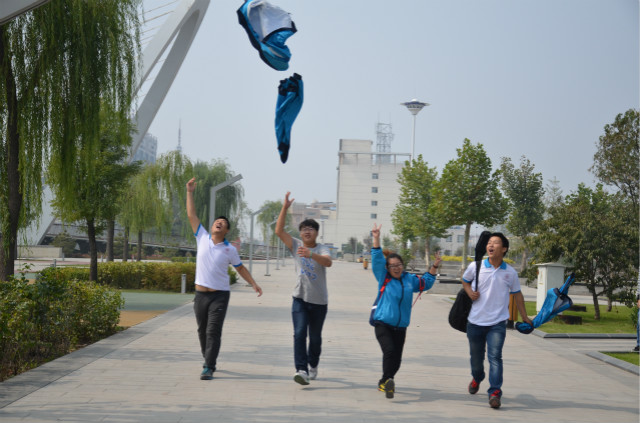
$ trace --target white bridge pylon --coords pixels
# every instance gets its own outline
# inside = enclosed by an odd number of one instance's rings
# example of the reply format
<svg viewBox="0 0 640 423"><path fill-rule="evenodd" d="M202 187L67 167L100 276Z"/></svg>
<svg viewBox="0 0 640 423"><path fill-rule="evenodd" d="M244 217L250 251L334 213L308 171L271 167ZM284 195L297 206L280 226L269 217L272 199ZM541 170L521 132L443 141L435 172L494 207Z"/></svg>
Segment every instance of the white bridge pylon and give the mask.
<svg viewBox="0 0 640 423"><path fill-rule="evenodd" d="M142 54L142 71L136 88L137 92L146 80L169 45L175 40L150 88L136 111L136 125L137 131L133 136L130 159L133 157L157 113L180 68L198 30L211 0L182 0L174 11L164 23L144 50Z"/></svg>

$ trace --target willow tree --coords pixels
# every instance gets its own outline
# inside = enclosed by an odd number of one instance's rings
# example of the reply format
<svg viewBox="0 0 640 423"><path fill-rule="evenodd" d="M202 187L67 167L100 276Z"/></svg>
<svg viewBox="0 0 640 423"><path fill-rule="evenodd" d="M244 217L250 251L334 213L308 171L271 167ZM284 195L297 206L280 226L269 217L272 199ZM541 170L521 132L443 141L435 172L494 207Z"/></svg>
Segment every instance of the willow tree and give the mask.
<svg viewBox="0 0 640 423"><path fill-rule="evenodd" d="M204 162L196 162L193 166L193 174L196 178L197 188L194 194L196 209L197 214L201 221L203 226L209 231L213 222L209 222L210 198L210 189L234 177L235 176L229 165L225 162L221 160L214 160L210 163ZM229 219L232 228L227 236L228 239L236 239L239 235L239 218L242 205L243 189L241 185L236 183L226 186L215 193L216 199L215 203L214 218L223 215ZM185 185L189 178L182 182L181 192L186 192ZM184 201L182 205L184 210Z"/></svg>
<svg viewBox="0 0 640 423"><path fill-rule="evenodd" d="M139 22L137 16L138 0L61 0L51 2L0 26L0 172L0 280L5 280L13 274L17 250L17 233L41 214L43 172L49 157L55 157L63 190L74 190L72 166L79 150L86 148L96 151L99 140L101 107L106 104L116 111L122 121L128 118L136 77L136 59L139 55Z"/></svg>
<svg viewBox="0 0 640 423"><path fill-rule="evenodd" d="M144 230L153 229L158 236L162 236L166 232L170 231L171 225L172 212L170 199L163 187L162 169L159 164L148 164L137 174L130 179L126 194L123 198L121 205L120 221L127 231L132 230L138 233L138 244L137 260L141 261L142 243L142 235ZM128 254L128 250L125 246L123 257L123 261Z"/></svg>
<svg viewBox="0 0 640 423"><path fill-rule="evenodd" d="M90 251L90 280L97 280L97 250L96 237L105 229L107 221L115 218L119 210L118 202L126 189L126 183L130 176L138 172L140 166L138 161L127 165L126 160L131 142L131 128L128 119L121 125L116 114L104 106L101 112L101 124L100 141L95 149L88 143L83 143L76 152L75 159L64 165L59 162L61 156L53 155L47 179L54 193L53 206L58 218L65 222L83 222L88 236ZM72 190L67 189L61 170L63 168L71 174Z"/></svg>

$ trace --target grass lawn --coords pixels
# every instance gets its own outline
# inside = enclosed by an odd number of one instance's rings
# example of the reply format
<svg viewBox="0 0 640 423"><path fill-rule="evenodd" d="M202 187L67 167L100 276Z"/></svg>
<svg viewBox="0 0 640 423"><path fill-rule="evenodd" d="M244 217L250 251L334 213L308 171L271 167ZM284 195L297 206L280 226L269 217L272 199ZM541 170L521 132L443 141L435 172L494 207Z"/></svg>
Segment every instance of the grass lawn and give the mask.
<svg viewBox="0 0 640 423"><path fill-rule="evenodd" d="M634 352L628 353L618 353L608 352L604 352L602 353L618 359L628 362L637 366L640 366L640 354Z"/></svg>
<svg viewBox="0 0 640 423"><path fill-rule="evenodd" d="M634 309L621 305L613 306L611 313L606 311L606 304L600 306L600 320L594 320L594 308L593 304L578 304L586 306L587 312L566 311L562 313L566 315L582 316L582 325L570 325L563 322L556 318L540 327L541 330L547 333L625 333L636 334L636 329L632 322L630 315ZM536 302L531 302L527 301L525 304L527 310L527 314L532 318L537 314L536 309Z"/></svg>

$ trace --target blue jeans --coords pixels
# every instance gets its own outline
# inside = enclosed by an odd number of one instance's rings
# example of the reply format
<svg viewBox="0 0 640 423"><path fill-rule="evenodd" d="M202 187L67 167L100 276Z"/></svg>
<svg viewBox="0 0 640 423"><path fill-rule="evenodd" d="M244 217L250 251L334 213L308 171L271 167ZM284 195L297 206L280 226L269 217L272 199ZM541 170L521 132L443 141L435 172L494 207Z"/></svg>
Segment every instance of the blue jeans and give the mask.
<svg viewBox="0 0 640 423"><path fill-rule="evenodd" d="M299 298L293 298L292 309L292 317L294 329L294 360L296 371L303 370L308 372L308 366L317 367L318 365L321 352L322 338L322 329L327 312L327 305L314 304L306 302ZM307 350L307 332L309 336L309 344Z"/></svg>
<svg viewBox="0 0 640 423"><path fill-rule="evenodd" d="M487 392L490 394L497 389L501 389L503 381L503 368L502 351L506 335L506 320L491 326L478 326L468 322L467 325L467 337L469 341L471 370L472 376L478 384L485 379L484 364L485 346L490 367L489 372L489 382L490 386Z"/></svg>

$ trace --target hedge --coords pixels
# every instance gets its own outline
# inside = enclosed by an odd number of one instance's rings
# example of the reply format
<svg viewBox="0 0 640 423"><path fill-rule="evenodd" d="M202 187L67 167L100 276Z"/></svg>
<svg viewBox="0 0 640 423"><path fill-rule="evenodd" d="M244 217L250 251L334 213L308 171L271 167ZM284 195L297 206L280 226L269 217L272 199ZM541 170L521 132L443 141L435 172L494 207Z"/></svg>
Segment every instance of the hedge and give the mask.
<svg viewBox="0 0 640 423"><path fill-rule="evenodd" d="M31 284L23 277L19 279L11 278L5 282L0 281L0 381L68 353L81 345L97 341L116 332L119 319L119 310L124 306L124 301L120 293L110 288L86 281L69 280L45 275L40 277L36 282Z"/></svg>
<svg viewBox="0 0 640 423"><path fill-rule="evenodd" d="M186 273L186 292L194 292L195 268L195 263L163 262L107 262L98 264L98 284L120 289L139 289L174 292L181 292L181 275ZM55 274L65 279L89 280L89 267L58 267L43 270L40 275L48 275ZM236 272L230 267L228 271L231 284L235 283L238 277Z"/></svg>

